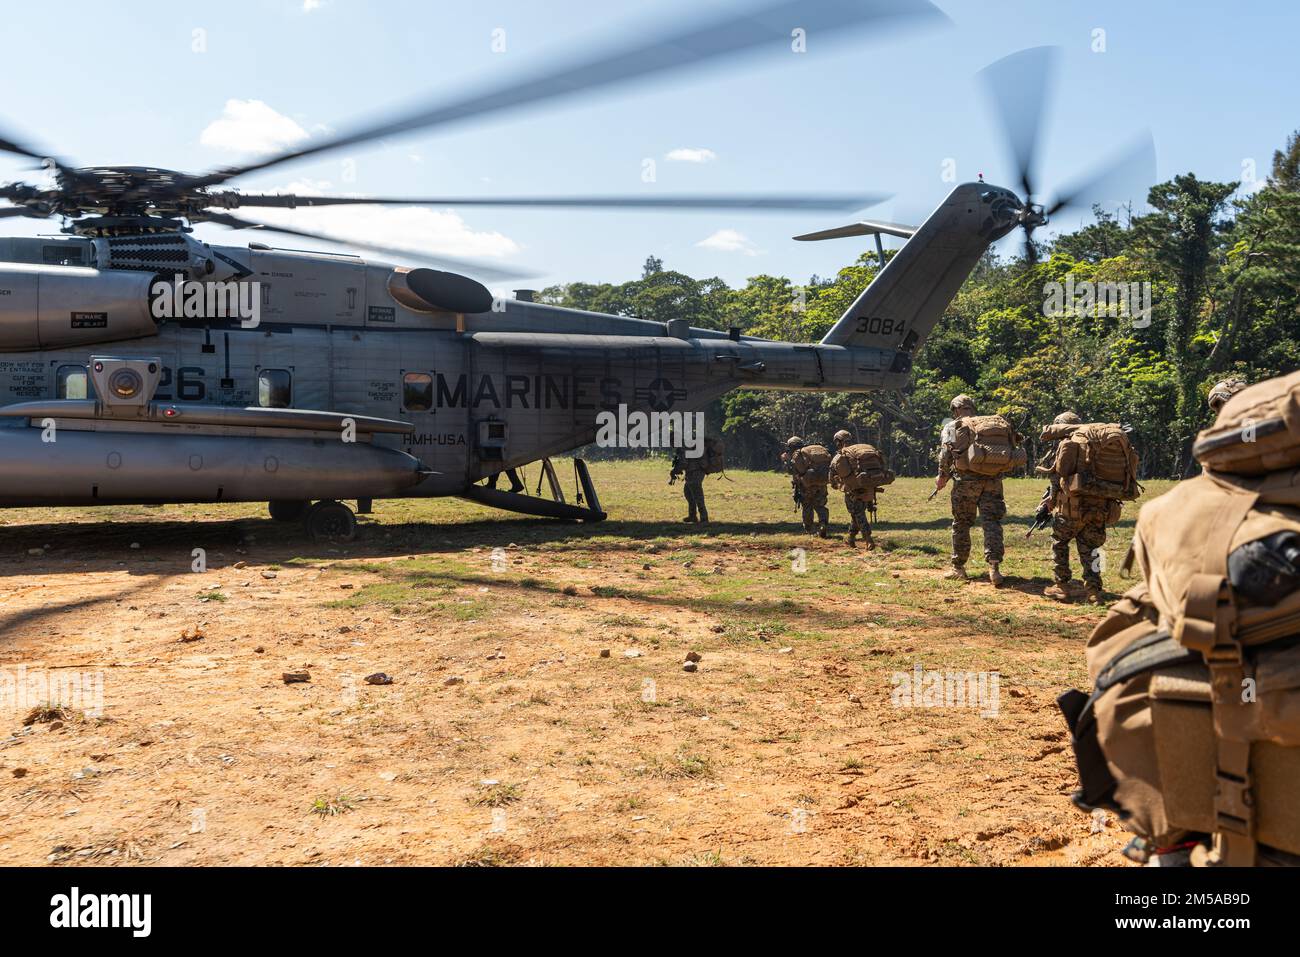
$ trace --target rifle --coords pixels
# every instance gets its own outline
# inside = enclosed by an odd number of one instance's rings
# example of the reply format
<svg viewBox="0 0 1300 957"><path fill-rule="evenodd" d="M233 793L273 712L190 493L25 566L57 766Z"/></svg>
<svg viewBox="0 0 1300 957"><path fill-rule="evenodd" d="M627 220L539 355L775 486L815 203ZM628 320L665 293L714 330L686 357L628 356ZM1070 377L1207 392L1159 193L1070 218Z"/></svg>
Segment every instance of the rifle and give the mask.
<svg viewBox="0 0 1300 957"><path fill-rule="evenodd" d="M927 498L927 502L932 501L936 497L940 490L940 487L936 486Z"/></svg>
<svg viewBox="0 0 1300 957"><path fill-rule="evenodd" d="M1036 531L1048 527L1051 523L1052 514L1050 508L1044 503L1035 514L1035 520L1026 534L1026 540Z"/></svg>

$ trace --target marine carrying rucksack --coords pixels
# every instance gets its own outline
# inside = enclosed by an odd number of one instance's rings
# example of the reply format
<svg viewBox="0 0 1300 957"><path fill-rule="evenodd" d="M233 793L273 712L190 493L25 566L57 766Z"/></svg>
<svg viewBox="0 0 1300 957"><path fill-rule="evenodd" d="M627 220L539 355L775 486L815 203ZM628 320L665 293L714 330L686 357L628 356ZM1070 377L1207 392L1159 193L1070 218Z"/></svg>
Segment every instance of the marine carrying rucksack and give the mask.
<svg viewBox="0 0 1300 957"><path fill-rule="evenodd" d="M813 444L803 446L796 450L791 457L795 473L805 487L813 488L826 486L829 481L829 468L832 456L824 446Z"/></svg>
<svg viewBox="0 0 1300 957"><path fill-rule="evenodd" d="M955 421L953 449L956 454L954 464L958 470L988 477L1003 475L1023 466L1027 463L1027 452L1021 445L1023 438L1005 417L996 415L966 416Z"/></svg>
<svg viewBox="0 0 1300 957"><path fill-rule="evenodd" d="M895 481L895 474L886 467L882 454L872 445L860 443L846 446L831 459L830 468L835 486L851 492L873 492Z"/></svg>
<svg viewBox="0 0 1300 957"><path fill-rule="evenodd" d="M1087 653L1093 693L1067 692L1059 702L1070 726L1082 786L1074 802L1084 809L1110 808L1153 849L1195 844L1191 862L1214 864L1300 863L1300 545L1300 377L1299 373L1252 386L1225 404L1214 426L1201 433L1193 450L1206 472L1145 505L1140 514L1132 553L1142 567L1143 583L1130 590L1090 636ZM1252 448L1266 436L1268 448Z"/></svg>
<svg viewBox="0 0 1300 957"><path fill-rule="evenodd" d="M715 474L723 472L725 468L725 444L721 438L713 437L705 437L704 442L703 465L705 474Z"/></svg>
<svg viewBox="0 0 1300 957"><path fill-rule="evenodd" d="M1119 424L1091 423L1074 427L1068 438L1059 449L1054 470L1063 479L1062 487L1067 496L1085 496L1116 501L1132 501L1140 496L1142 489L1137 480L1139 460L1126 432Z"/></svg>

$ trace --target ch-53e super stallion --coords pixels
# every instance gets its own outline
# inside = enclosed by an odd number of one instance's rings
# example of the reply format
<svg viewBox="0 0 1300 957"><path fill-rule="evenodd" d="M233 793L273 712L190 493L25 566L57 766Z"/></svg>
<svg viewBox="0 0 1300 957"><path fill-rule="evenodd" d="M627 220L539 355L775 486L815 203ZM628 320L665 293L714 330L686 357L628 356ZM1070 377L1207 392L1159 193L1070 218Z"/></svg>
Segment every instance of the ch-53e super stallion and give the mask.
<svg viewBox="0 0 1300 957"><path fill-rule="evenodd" d="M682 196L394 199L246 194L224 187L234 177L335 149L645 77L773 44L788 45L792 26L826 40L857 28L922 24L943 16L924 0L806 0L706 22L389 122L202 176L142 167L76 167L4 137L0 149L45 162L54 186L0 185L0 216L60 217L68 238L0 238L0 507L266 501L275 519L302 520L313 537L351 538L357 523L346 498L366 512L375 498L453 495L524 513L589 520L605 517L584 462L576 461L579 497L567 502L548 458L593 442L601 410L690 411L736 388L857 392L905 387L915 353L988 246L1017 226L1030 230L1046 221L1044 207L1030 203L1031 144L1016 147L1027 197L979 181L956 186L919 228L870 221L797 238L874 235L884 268L819 344L791 344L691 326L687 318L662 323L494 297L463 263L397 267L357 256L199 242L189 224L211 222L237 229L261 226L230 209L362 203L499 206L764 210L860 209L880 199L862 196ZM501 471L541 460L550 479L552 498L517 494L477 483ZM907 239L885 266L881 234ZM278 224L268 231L334 240ZM412 258L410 253L355 244L366 251Z"/></svg>

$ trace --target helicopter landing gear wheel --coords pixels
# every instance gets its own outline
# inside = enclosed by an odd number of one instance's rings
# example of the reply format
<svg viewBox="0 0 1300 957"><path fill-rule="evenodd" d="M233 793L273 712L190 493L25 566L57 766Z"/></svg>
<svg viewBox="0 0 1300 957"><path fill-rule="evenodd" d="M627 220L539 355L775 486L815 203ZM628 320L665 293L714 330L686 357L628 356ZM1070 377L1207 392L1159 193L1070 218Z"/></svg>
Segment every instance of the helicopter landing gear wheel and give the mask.
<svg viewBox="0 0 1300 957"><path fill-rule="evenodd" d="M308 534L314 541L349 542L355 538L357 523L355 515L351 508L338 501L326 500L315 503L307 509L302 519L303 526Z"/></svg>
<svg viewBox="0 0 1300 957"><path fill-rule="evenodd" d="M302 520L310 505L309 501L291 500L280 500L268 502L269 515L272 519L279 522L294 522Z"/></svg>

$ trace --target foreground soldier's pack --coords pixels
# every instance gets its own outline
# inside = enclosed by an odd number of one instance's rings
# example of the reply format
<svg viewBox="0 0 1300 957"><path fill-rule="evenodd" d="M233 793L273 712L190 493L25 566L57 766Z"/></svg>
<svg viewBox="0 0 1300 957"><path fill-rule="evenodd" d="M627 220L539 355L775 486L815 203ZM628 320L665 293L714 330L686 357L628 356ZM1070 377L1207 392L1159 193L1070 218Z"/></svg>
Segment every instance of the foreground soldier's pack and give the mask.
<svg viewBox="0 0 1300 957"><path fill-rule="evenodd" d="M1073 799L1082 810L1112 809L1137 836L1125 853L1147 862L1239 865L1300 864L1300 603L1300 372L1247 387L1226 400L1214 425L1199 436L1194 451L1205 472L1146 505L1140 512L1133 548L1144 580L1126 594L1089 638L1087 655L1093 693L1067 692L1059 702L1070 726L1082 786Z"/></svg>

